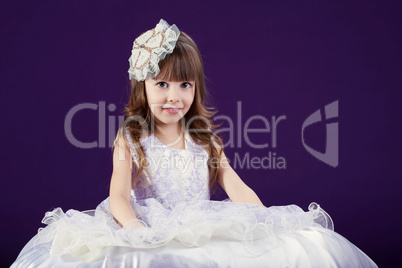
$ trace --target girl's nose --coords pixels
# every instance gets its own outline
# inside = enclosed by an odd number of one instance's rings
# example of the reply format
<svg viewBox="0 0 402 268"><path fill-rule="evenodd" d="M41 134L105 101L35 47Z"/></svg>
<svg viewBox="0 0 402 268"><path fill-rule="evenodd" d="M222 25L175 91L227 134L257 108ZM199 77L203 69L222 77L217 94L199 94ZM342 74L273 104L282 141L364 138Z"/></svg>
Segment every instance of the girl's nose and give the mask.
<svg viewBox="0 0 402 268"><path fill-rule="evenodd" d="M179 102L179 98L180 99L178 91L179 91L179 88L176 88L176 86L172 86L169 90L169 95L168 93L167 101L170 103L174 103Z"/></svg>
<svg viewBox="0 0 402 268"><path fill-rule="evenodd" d="M168 99L168 102L171 103L179 102L179 100L178 99L174 100L176 99Z"/></svg>

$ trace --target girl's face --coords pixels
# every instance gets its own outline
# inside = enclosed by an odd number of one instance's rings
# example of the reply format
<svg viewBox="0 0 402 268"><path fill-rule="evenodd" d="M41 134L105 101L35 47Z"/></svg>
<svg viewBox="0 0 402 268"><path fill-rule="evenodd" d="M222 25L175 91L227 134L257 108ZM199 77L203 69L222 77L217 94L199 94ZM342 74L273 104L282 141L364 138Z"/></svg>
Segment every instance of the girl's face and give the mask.
<svg viewBox="0 0 402 268"><path fill-rule="evenodd" d="M169 125L174 124L178 125L180 119L183 118L190 108L193 102L195 93L195 81L168 81L152 79L145 79L145 87L148 104L155 119L155 123L159 126Z"/></svg>

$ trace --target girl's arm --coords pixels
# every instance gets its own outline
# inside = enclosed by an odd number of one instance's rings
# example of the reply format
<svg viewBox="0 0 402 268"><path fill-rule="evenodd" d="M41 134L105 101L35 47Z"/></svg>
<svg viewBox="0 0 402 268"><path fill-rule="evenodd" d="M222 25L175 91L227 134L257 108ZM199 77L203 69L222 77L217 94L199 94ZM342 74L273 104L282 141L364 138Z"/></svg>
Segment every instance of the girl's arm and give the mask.
<svg viewBox="0 0 402 268"><path fill-rule="evenodd" d="M219 170L218 174L219 182L222 187L230 198L232 202L247 203L259 205L264 206L261 201L253 190L244 183L238 175L229 164L227 159L222 149L216 144L218 151L222 150L222 154L221 159L219 166Z"/></svg>
<svg viewBox="0 0 402 268"><path fill-rule="evenodd" d="M120 131L116 140L116 144L113 155L113 171L111 179L109 200L110 202L110 209L114 218L121 227L125 226L130 220L134 220L125 227L134 228L142 227L142 224L138 221L134 211L130 204L131 194L132 163L129 149L126 145Z"/></svg>

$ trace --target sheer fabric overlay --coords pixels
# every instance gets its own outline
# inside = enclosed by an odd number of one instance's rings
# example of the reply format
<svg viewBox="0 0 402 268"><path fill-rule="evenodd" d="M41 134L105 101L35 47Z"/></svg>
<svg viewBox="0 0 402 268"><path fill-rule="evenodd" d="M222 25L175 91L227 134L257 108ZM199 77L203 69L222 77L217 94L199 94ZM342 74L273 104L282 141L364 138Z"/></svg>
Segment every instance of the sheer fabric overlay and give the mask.
<svg viewBox="0 0 402 268"><path fill-rule="evenodd" d="M211 201L208 189L208 153L186 133L184 150L174 149L165 145L152 134L141 138L141 143L145 151L148 164L139 178L138 186L132 190L130 203L143 227L135 229L129 228L132 222L128 222L123 228L118 225L111 214L109 199L105 199L93 210L87 211L69 210L64 212L60 207L46 213L42 223L47 224L25 246L11 267L114 267L288 267L377 267L375 263L363 252L345 238L333 231L333 224L329 215L315 203L311 203L306 212L296 205L264 207L250 204L234 203L229 200L219 201ZM138 166L135 147L127 130L120 133L126 135L132 157Z"/></svg>
<svg viewBox="0 0 402 268"><path fill-rule="evenodd" d="M213 238L228 241L238 241L250 254L258 256L278 246L277 235L283 233L290 233L310 227L323 228L333 231L333 223L329 215L315 203L311 203L307 212L295 205L263 207L257 205L234 203L228 199L223 201L209 201L208 181L207 152L186 133L185 136L186 150L169 148L152 135L140 139L147 156L148 165L142 174L137 188L132 191L131 204L138 218L144 227L136 229L127 228L130 222L122 229L116 222L110 212L109 197L94 210L81 212L72 209L64 213L60 207L46 213L42 222L48 226L40 229L34 245L42 245L37 249L52 254L66 254L74 256L84 261L91 261L101 257L106 247L115 246L141 248L154 248L163 246L174 240L187 247L202 247ZM125 134L128 140L132 157L136 160L136 149L127 130Z"/></svg>

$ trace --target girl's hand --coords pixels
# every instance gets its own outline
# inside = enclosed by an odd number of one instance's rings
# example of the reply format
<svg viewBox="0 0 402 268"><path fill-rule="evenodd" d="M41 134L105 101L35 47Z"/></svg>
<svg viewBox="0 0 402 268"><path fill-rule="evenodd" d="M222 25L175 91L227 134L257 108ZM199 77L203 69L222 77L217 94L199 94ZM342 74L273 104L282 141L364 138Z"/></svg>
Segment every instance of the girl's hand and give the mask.
<svg viewBox="0 0 402 268"><path fill-rule="evenodd" d="M133 219L133 220L128 221L124 226L123 228L125 229L136 230L143 228L147 228L146 224L141 221L137 219Z"/></svg>
<svg viewBox="0 0 402 268"><path fill-rule="evenodd" d="M143 222L137 219L133 219L126 223L123 228L127 230L128 240L135 244L136 243L149 243L154 239L155 235L155 230L154 230L150 227L149 227Z"/></svg>

